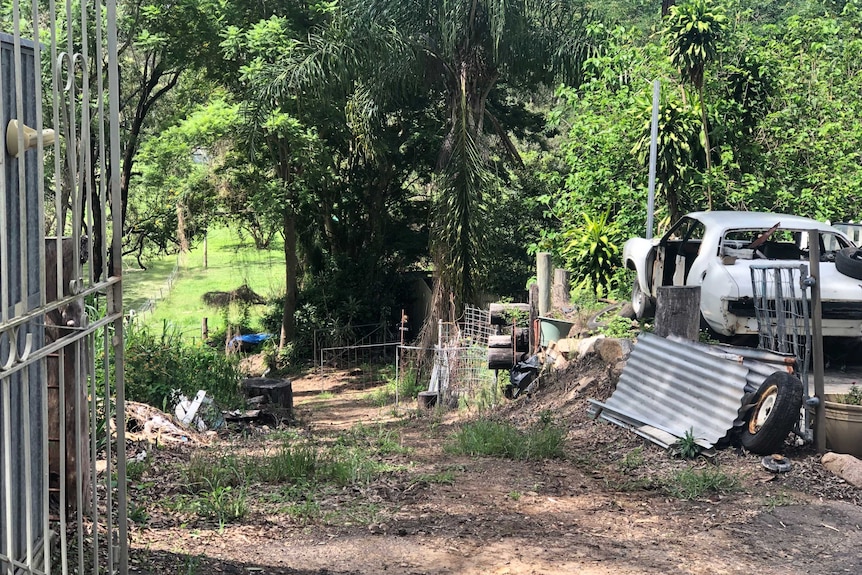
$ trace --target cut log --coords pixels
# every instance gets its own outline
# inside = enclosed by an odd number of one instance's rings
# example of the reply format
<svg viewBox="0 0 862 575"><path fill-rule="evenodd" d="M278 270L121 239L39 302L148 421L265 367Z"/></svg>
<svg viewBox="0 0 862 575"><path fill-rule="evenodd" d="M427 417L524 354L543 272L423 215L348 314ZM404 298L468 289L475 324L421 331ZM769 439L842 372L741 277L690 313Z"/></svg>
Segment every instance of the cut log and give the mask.
<svg viewBox="0 0 862 575"><path fill-rule="evenodd" d="M662 286L657 288L657 303L655 321L655 334L664 337L671 335L676 335L691 341L697 341L699 336L700 318L700 286Z"/></svg>
<svg viewBox="0 0 862 575"><path fill-rule="evenodd" d="M489 307L491 325L507 326L511 326L514 318L520 321L516 321L516 325L523 326L528 320L530 309L530 305L526 303L491 303Z"/></svg>
<svg viewBox="0 0 862 575"><path fill-rule="evenodd" d="M242 388L248 396L258 396L262 395L267 397L269 402L292 410L293 404L292 382L288 380L257 377L258 378L248 378L242 381Z"/></svg>
<svg viewBox="0 0 862 575"><path fill-rule="evenodd" d="M488 369L511 369L514 364L514 354L513 350L510 346L509 348L488 348Z"/></svg>

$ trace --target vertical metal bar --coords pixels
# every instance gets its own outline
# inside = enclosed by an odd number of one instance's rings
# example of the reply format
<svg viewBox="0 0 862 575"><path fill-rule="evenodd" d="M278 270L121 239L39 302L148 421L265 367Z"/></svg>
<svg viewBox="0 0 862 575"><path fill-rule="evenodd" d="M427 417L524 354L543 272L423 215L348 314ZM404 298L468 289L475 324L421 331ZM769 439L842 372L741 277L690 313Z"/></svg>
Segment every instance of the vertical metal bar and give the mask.
<svg viewBox="0 0 862 575"><path fill-rule="evenodd" d="M91 378L89 398L90 414L88 426L90 441L90 489L89 493L90 501L90 518L95 525L98 521L99 517L98 494L98 475L96 471L96 462L98 454L98 426L96 422L99 415L96 406L99 395L96 383L96 366L95 361L90 361L90 367ZM111 363L107 358L111 357L108 348L109 339L107 333L108 329L106 326L105 332L102 355L105 359L105 371L103 375L106 388L110 385ZM99 549L99 536L98 529L95 529L92 536L93 540L92 545L93 549ZM98 554L93 552L93 573L99 573L99 559ZM91 334L86 347L96 352L95 334ZM110 434L110 424L105 420L105 434Z"/></svg>
<svg viewBox="0 0 862 575"><path fill-rule="evenodd" d="M37 263L39 268L40 306L45 304L46 283L45 258L45 218L44 214L45 196L44 142L43 97L41 71L43 45L40 41L40 26L42 19L38 0L31 0L31 17L34 58L34 89L36 113L37 147L36 178L38 241ZM37 505L39 515L29 506L27 513L29 519L32 515L41 529L42 563L44 572L51 573L51 559L50 546L51 536L49 511L50 507L50 465L49 454L50 450L48 422L49 418L47 389L43 388L39 405L40 421L38 436L41 457L40 482L42 488ZM36 367L37 372L46 370L48 363L42 359ZM27 527L29 547L35 527ZM31 371L29 367L25 372L24 380L30 382ZM27 485L32 485L32 469L26 481ZM30 447L26 447L27 462L30 463ZM32 564L34 559L28 551L28 564ZM26 430L32 429L29 420L24 426ZM24 437L29 441L31 433L27 431ZM30 401L29 396L24 403L29 405ZM24 410L29 418L29 408ZM34 503L28 499L28 506ZM51 26L51 35L55 31ZM25 387L29 395L29 386Z"/></svg>
<svg viewBox="0 0 862 575"><path fill-rule="evenodd" d="M812 347L815 396L819 399L815 408L815 417L814 438L817 451L822 454L826 451L824 389L824 366L822 328L822 321L820 258L820 252L819 233L815 230L810 230L808 234L809 238L809 263L813 280L811 287L812 315Z"/></svg>
<svg viewBox="0 0 862 575"><path fill-rule="evenodd" d="M83 406L81 401L82 385L81 377L82 371L82 340L78 339L73 345L72 351L75 370L72 383L73 394L72 403L74 407L73 416L74 440L75 458L74 456L75 478L76 524L78 540L78 573L84 574L84 533L83 514L84 510L83 499L83 477L81 461L82 444L80 420Z"/></svg>
<svg viewBox="0 0 862 575"><path fill-rule="evenodd" d="M775 287L775 301L776 333L778 352L787 353L787 333L785 305L785 300L783 292L781 269L772 269Z"/></svg>
<svg viewBox="0 0 862 575"><path fill-rule="evenodd" d="M0 169L3 172L0 178L0 230L8 230L6 198L7 198L5 170L6 154L0 154ZM0 322L5 321L8 307L8 280L0 277ZM8 261L8 252L6 233L0 233L0 262L4 262ZM0 110L4 109L4 89L3 74L0 72ZM4 64L3 50L0 50L0 69L9 64ZM3 135L5 136L5 126Z"/></svg>
<svg viewBox="0 0 862 575"><path fill-rule="evenodd" d="M17 524L13 522L12 503L12 471L11 452L12 448L11 435L12 428L11 423L11 408L10 404L11 398L10 388L11 384L10 377L2 377L2 423L3 455L3 477L4 491L3 495L6 505L5 513L6 535L4 543L4 553L10 560L7 564L6 569L7 575L13 575L13 567L11 561L14 557L14 551L13 526Z"/></svg>
<svg viewBox="0 0 862 575"><path fill-rule="evenodd" d="M67 470L65 434L66 425L65 416L65 411L62 407L66 405L65 390L65 360L64 347L57 351L58 379L58 410L57 417L58 425L57 430L58 436L58 468L60 537L61 553L61 570L64 575L68 574L68 550L66 508L67 510L66 476Z"/></svg>
<svg viewBox="0 0 862 575"><path fill-rule="evenodd" d="M121 279L112 286L112 298L110 298L108 311L118 313L117 318L114 323L114 337L112 341L115 351L117 455L118 465L118 513L119 533L118 538L119 552L117 569L120 575L128 575L128 522L126 500L125 403L124 380L124 331L122 311L122 291L121 266L122 202L120 186L119 90L117 40L117 0L107 0L108 69L110 113L111 175L112 248L114 256L112 275Z"/></svg>
<svg viewBox="0 0 862 575"><path fill-rule="evenodd" d="M49 0L49 18L51 45L51 63L52 119L57 138L62 132L60 115L61 87L60 77L62 62L58 49L58 42L56 30L57 24L57 8L55 0ZM62 195L62 178L61 147L55 144L54 163L54 188L55 234L58 238L62 236L64 224L61 220L63 216Z"/></svg>
<svg viewBox="0 0 862 575"><path fill-rule="evenodd" d="M20 4L16 0L13 4L13 22L14 78L16 94L16 114L18 121L18 146L19 150L17 159L18 167L18 208L19 244L18 248L20 265L18 271L18 283L21 296L14 313L16 316L24 313L23 304L26 300L28 292L27 249L26 186L27 181L26 174L24 135L25 120L24 105L23 60L21 49L20 22Z"/></svg>
<svg viewBox="0 0 862 575"><path fill-rule="evenodd" d="M804 264L800 264L800 283L802 294L803 309L804 339L805 343L802 369L803 379L803 391L805 400L810 397L809 373L809 363L812 355L811 348L813 344L809 308L809 298L806 292L809 288L808 283L808 269ZM807 406L803 410L803 429L804 439L807 441L812 441L811 422L810 412Z"/></svg>

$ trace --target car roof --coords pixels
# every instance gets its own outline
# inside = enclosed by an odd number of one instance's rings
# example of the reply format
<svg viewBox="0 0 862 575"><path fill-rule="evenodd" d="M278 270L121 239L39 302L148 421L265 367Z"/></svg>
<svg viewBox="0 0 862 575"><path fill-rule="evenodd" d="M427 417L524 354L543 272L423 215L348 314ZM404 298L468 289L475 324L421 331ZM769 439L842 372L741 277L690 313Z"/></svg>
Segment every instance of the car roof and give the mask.
<svg viewBox="0 0 862 575"><path fill-rule="evenodd" d="M780 222L782 228L786 228L799 230L814 229L821 231L828 231L844 235L839 231L825 223L809 218L786 214L763 212L729 211L704 211L688 213L687 216L703 222L707 228L734 229L769 228Z"/></svg>

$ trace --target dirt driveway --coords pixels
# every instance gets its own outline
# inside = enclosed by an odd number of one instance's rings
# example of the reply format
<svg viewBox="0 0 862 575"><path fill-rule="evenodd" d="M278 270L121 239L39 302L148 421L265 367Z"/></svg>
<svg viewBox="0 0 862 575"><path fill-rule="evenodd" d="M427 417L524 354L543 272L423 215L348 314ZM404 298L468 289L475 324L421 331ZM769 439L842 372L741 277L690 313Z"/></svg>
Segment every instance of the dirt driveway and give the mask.
<svg viewBox="0 0 862 575"><path fill-rule="evenodd" d="M391 406L375 407L367 389L354 389L347 379L305 378L294 382L297 410L305 434L322 442L358 424L388 430L404 449L387 457L394 470L365 485L338 492L319 504L330 511L308 521L278 510L261 496L241 522L218 526L165 510L164 504L183 490L172 466L189 458L191 450L161 450L148 474L158 475L152 485L136 493L152 502L148 521L133 531L132 566L134 573L255 573L319 575L653 574L829 574L862 572L862 493L822 469L816 455L805 449L787 447L794 469L777 477L761 467L760 457L723 450L711 461L682 461L616 427L587 418L587 397L605 398L613 387L613 377L602 364L578 364L545 385L533 396L497 408L492 415L524 427L548 414L567 430L566 458L539 462L452 455L442 448L450 434L465 419L476 415L417 413L414 406L395 415ZM715 475L737 481L738 487L687 498L673 493L690 471ZM221 438L212 448L238 451L261 448L270 440L264 435Z"/></svg>

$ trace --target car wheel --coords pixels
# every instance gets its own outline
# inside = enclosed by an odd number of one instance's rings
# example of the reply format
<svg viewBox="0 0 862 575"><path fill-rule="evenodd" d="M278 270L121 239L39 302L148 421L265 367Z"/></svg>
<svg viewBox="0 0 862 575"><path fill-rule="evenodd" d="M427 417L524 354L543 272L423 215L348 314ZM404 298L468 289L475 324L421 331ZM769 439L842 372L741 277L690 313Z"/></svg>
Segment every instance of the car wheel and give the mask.
<svg viewBox="0 0 862 575"><path fill-rule="evenodd" d="M775 372L765 380L756 394L754 403L740 437L742 445L751 452L764 455L773 453L781 449L787 436L798 422L802 405L803 387L799 379L786 372Z"/></svg>
<svg viewBox="0 0 862 575"><path fill-rule="evenodd" d="M636 277L632 289L632 304L636 318L639 319L654 317L655 309L654 305L650 296L641 290L639 282Z"/></svg>
<svg viewBox="0 0 862 575"><path fill-rule="evenodd" d="M836 269L842 274L852 278L862 280L862 249L853 247L842 249L836 253L835 260Z"/></svg>
<svg viewBox="0 0 862 575"><path fill-rule="evenodd" d="M607 326L613 317L620 315L619 311L625 305L621 303L615 303L604 308L595 313L587 322L587 328L591 330L597 330Z"/></svg>

